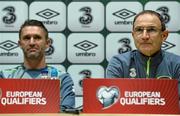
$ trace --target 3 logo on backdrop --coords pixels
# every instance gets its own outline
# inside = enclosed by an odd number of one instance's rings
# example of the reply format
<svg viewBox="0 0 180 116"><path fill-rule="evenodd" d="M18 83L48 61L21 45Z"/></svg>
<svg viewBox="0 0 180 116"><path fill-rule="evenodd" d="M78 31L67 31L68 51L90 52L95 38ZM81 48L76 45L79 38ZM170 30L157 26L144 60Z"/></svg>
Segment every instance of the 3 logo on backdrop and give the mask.
<svg viewBox="0 0 180 116"><path fill-rule="evenodd" d="M91 70L87 69L85 69L79 72L80 75L83 75L82 79L79 80L79 86L82 87L83 85L82 80L83 82L83 79L87 78L91 78L92 74Z"/></svg>
<svg viewBox="0 0 180 116"><path fill-rule="evenodd" d="M122 43L121 49L120 47L118 51L120 54L123 53L133 50L132 49L131 45L130 47L131 40L128 38L123 38L118 41L121 45Z"/></svg>
<svg viewBox="0 0 180 116"><path fill-rule="evenodd" d="M53 54L55 50L53 45L53 41L54 42L52 38L50 38L51 43L49 48L47 50L46 48L45 55L48 56L49 56Z"/></svg>
<svg viewBox="0 0 180 116"><path fill-rule="evenodd" d="M93 20L93 16L91 14L92 9L89 7L81 7L83 8L79 8L81 9L78 11L83 12L83 16L80 17L79 20L80 23L84 25L83 26L87 25L86 26L92 22Z"/></svg>
<svg viewBox="0 0 180 116"><path fill-rule="evenodd" d="M7 13L6 14L2 19L2 21L6 24L11 24L15 22L16 21L15 8L12 6L8 6L4 8L3 11Z"/></svg>
<svg viewBox="0 0 180 116"><path fill-rule="evenodd" d="M104 7L102 3L101 2L97 2L93 1L95 2L71 2L68 6L68 14L67 12L68 18L68 28L72 31L90 32L97 32L101 31L104 27Z"/></svg>
<svg viewBox="0 0 180 116"><path fill-rule="evenodd" d="M155 10L160 13L163 17L165 23L167 24L170 20L170 15L168 14L169 12L169 8L164 6L165 7L160 7Z"/></svg>

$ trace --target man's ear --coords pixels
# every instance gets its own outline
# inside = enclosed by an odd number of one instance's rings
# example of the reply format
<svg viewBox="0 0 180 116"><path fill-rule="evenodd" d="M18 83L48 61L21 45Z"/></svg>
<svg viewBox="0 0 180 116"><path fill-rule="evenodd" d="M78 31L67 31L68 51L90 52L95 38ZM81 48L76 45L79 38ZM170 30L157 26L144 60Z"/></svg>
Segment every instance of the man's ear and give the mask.
<svg viewBox="0 0 180 116"><path fill-rule="evenodd" d="M19 47L22 48L20 39L19 38L18 43Z"/></svg>
<svg viewBox="0 0 180 116"><path fill-rule="evenodd" d="M166 29L163 33L162 31L162 35L160 36L162 36L162 40L165 41L167 38L169 33Z"/></svg>
<svg viewBox="0 0 180 116"><path fill-rule="evenodd" d="M46 48L49 48L52 43L52 39L50 38L48 38L46 42Z"/></svg>
<svg viewBox="0 0 180 116"><path fill-rule="evenodd" d="M132 30L131 34L134 39L134 31Z"/></svg>

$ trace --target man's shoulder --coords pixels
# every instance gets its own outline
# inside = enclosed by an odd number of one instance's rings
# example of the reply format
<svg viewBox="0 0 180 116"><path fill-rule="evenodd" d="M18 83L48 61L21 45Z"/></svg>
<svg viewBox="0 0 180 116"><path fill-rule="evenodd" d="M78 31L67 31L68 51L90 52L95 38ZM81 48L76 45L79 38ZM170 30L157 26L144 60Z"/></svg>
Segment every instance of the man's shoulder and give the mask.
<svg viewBox="0 0 180 116"><path fill-rule="evenodd" d="M128 51L130 52L121 53L120 55L120 53L113 56L113 57L121 59L126 58L126 59L131 57L132 51Z"/></svg>
<svg viewBox="0 0 180 116"><path fill-rule="evenodd" d="M47 68L47 69L51 71L60 73L64 73L64 72L57 68L53 66L48 65Z"/></svg>
<svg viewBox="0 0 180 116"><path fill-rule="evenodd" d="M9 68L1 70L3 72L11 72L9 73L14 72L20 69L22 67L18 66L17 67L11 68Z"/></svg>
<svg viewBox="0 0 180 116"><path fill-rule="evenodd" d="M133 56L136 51L131 51L127 52L115 55L111 58L111 61L115 60L116 61L125 62L129 62L130 60Z"/></svg>
<svg viewBox="0 0 180 116"><path fill-rule="evenodd" d="M130 51L125 53L115 55L110 59L109 64L113 65L117 65L118 67L119 64L124 65L129 65L130 63L130 62L132 55L132 53L134 52Z"/></svg>
<svg viewBox="0 0 180 116"><path fill-rule="evenodd" d="M18 71L23 67L20 66L16 66L18 67L4 69L0 71L0 76L5 77L9 77L9 76L14 74L14 73Z"/></svg>
<svg viewBox="0 0 180 116"><path fill-rule="evenodd" d="M49 69L52 77L52 75L58 77L60 80L61 78L61 83L68 84L73 84L72 78L70 74L68 72L62 71L57 68L52 66L48 66L48 71Z"/></svg>
<svg viewBox="0 0 180 116"><path fill-rule="evenodd" d="M55 75L62 78L62 77L70 75L67 73L68 72L62 71L59 69L53 66L49 66L48 64L48 70L50 70L51 74L51 75Z"/></svg>
<svg viewBox="0 0 180 116"><path fill-rule="evenodd" d="M179 62L180 64L180 56L176 54L170 52L164 51L164 59L168 61Z"/></svg>

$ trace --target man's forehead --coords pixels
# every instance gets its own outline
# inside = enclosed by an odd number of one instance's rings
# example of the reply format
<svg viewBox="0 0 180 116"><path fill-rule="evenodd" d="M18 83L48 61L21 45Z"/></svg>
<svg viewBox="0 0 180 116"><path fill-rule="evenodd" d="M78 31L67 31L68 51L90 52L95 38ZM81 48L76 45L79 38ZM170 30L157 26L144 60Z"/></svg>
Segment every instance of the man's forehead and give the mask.
<svg viewBox="0 0 180 116"><path fill-rule="evenodd" d="M136 22L140 20L144 20L145 21L150 19L153 20L151 19L155 20L159 20L160 22L159 18L154 14L147 13L143 14L142 14L137 17L135 21Z"/></svg>
<svg viewBox="0 0 180 116"><path fill-rule="evenodd" d="M44 34L45 33L44 29L38 26L25 26L22 30L22 34L27 32L30 33L40 33Z"/></svg>
<svg viewBox="0 0 180 116"><path fill-rule="evenodd" d="M42 29L43 30L41 27L37 26L25 26L25 28L24 26L22 30L31 29L40 29L41 30Z"/></svg>
<svg viewBox="0 0 180 116"><path fill-rule="evenodd" d="M158 27L156 26L161 26L161 23L159 19L156 15L152 14L150 14L146 13L148 14L143 14L137 17L137 18L134 23L134 26L137 26L146 25L144 26L148 25L154 27L152 26Z"/></svg>

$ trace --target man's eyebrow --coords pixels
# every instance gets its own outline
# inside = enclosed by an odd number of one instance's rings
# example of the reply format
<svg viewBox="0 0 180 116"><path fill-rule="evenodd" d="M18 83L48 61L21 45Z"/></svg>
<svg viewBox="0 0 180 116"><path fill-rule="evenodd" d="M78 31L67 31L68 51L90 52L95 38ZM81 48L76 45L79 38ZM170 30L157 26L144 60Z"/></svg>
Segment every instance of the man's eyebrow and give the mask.
<svg viewBox="0 0 180 116"><path fill-rule="evenodd" d="M135 26L136 29L136 27L145 28L157 28L157 26Z"/></svg>

